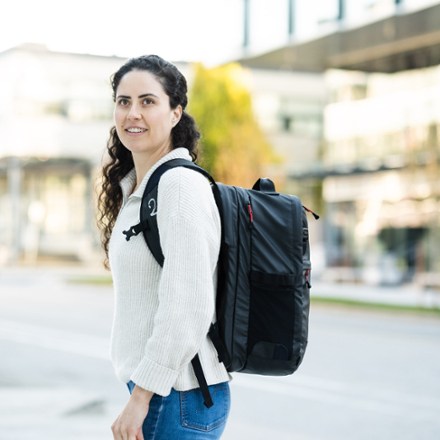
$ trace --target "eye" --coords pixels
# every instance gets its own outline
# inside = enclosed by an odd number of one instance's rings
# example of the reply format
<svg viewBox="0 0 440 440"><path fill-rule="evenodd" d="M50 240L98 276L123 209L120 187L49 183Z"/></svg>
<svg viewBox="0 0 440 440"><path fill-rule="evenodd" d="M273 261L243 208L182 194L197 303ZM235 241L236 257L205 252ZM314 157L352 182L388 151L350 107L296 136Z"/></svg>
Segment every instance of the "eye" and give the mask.
<svg viewBox="0 0 440 440"><path fill-rule="evenodd" d="M142 104L145 105L149 105L154 103L153 99L148 97L146 99L145 97L142 101Z"/></svg>
<svg viewBox="0 0 440 440"><path fill-rule="evenodd" d="M117 104L121 106L127 106L129 103L128 99L124 98L121 98L117 100Z"/></svg>

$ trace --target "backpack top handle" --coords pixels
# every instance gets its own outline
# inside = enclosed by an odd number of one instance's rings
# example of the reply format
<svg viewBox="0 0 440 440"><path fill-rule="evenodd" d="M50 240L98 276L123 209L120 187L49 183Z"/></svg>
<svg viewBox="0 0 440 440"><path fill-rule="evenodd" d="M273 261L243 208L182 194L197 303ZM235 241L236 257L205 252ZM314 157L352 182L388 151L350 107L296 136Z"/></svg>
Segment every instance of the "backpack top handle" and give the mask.
<svg viewBox="0 0 440 440"><path fill-rule="evenodd" d="M267 193L276 193L275 186L274 182L270 179L268 178L259 178L255 183L252 189Z"/></svg>

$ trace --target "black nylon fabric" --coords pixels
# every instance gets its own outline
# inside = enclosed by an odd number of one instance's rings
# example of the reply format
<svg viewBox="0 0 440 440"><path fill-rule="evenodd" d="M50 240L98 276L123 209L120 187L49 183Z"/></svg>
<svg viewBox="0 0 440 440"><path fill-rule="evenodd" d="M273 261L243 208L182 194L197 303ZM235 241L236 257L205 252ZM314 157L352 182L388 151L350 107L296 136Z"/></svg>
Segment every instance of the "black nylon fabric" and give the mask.
<svg viewBox="0 0 440 440"><path fill-rule="evenodd" d="M307 219L299 199L293 196L249 190L218 184L224 207L222 214L225 223L224 242L229 245L221 259L230 262L227 271L221 274L224 278L224 288L218 293L219 303L217 311L220 332L231 360L228 370L268 375L284 375L293 373L301 363L307 346L309 305L309 288L305 281L305 270L304 251L309 249L308 236L304 231L303 221L307 227Z"/></svg>

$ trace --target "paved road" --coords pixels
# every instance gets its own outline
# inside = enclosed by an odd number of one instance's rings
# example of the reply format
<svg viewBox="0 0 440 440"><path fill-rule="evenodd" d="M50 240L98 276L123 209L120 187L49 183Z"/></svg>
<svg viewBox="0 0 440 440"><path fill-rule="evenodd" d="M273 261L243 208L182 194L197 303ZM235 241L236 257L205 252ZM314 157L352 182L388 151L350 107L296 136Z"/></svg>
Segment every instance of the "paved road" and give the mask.
<svg viewBox="0 0 440 440"><path fill-rule="evenodd" d="M229 425L224 436L225 440L288 440L361 440L365 439L434 440L440 437L440 319L417 315L400 315L314 307L311 317L310 343L305 360L298 373L288 378L269 378L235 374L232 386L233 406ZM41 272L24 275L20 272L1 272L0 277L0 440L112 439L108 427L127 397L124 387L115 380L108 358L108 341L112 312L112 296L109 287L90 287L66 284L63 279Z"/></svg>

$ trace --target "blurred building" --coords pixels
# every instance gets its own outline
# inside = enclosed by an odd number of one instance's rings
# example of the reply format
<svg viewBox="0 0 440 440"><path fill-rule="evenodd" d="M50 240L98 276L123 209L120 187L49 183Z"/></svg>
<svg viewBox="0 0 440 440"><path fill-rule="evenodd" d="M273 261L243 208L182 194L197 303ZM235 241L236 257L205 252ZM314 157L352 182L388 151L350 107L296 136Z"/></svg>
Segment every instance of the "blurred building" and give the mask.
<svg viewBox="0 0 440 440"><path fill-rule="evenodd" d="M291 39L285 46L269 52L241 60L244 65L254 68L279 69L289 72L325 72L329 101L325 108L322 152L319 162L310 163L308 169L293 173L291 177L301 185L311 181L322 182L325 207L323 221L325 235L327 275L335 279L390 284L416 280L426 284L440 284L440 181L439 177L440 155L440 1L396 0L355 1L351 0L326 0L326 6L317 15L315 34L306 40Z"/></svg>
<svg viewBox="0 0 440 440"><path fill-rule="evenodd" d="M250 70L249 86L252 96L255 114L264 132L277 153L282 159L282 163L275 166L274 174L280 173L285 177L284 190L300 191L302 196L314 201L312 195L304 188L299 188L286 176L308 172L312 163L316 164L322 155L324 122L323 118L325 106L328 100L328 90L325 80L325 76L321 73L305 72L287 72L283 70L274 70L254 68Z"/></svg>
<svg viewBox="0 0 440 440"><path fill-rule="evenodd" d="M102 161L109 130L112 124L113 105L109 77L124 62L122 58L54 52L38 45L26 44L0 53L0 264L22 261L32 263L45 257L83 261L98 260L96 253L100 248L95 222L96 195L94 188L98 168ZM327 95L322 73L300 73L292 74L281 71L255 69L248 76L258 118L269 139L285 162L275 171L278 176L306 170L309 163L319 157L323 126L322 114ZM192 71L189 65L182 63L178 66L191 84Z"/></svg>
<svg viewBox="0 0 440 440"><path fill-rule="evenodd" d="M94 195L93 186L95 170L103 155L112 111L111 91L109 84L109 76L121 62L119 58L51 52L39 45L22 45L0 53L0 263L22 260L34 262L37 257L52 256L63 258L87 259L91 257L97 238L94 216Z"/></svg>

